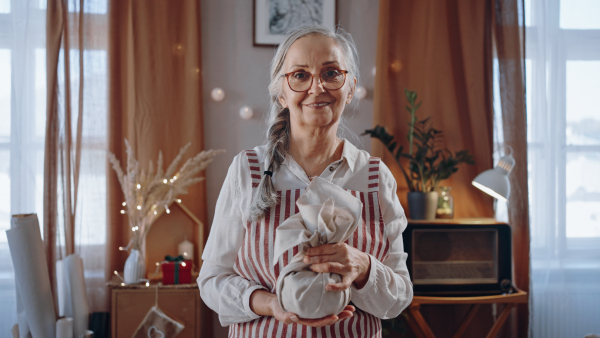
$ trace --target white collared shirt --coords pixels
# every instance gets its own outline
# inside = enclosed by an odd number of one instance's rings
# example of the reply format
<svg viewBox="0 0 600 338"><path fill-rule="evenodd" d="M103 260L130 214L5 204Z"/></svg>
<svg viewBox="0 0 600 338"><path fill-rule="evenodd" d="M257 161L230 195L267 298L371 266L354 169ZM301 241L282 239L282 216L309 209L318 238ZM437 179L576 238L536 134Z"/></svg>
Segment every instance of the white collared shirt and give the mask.
<svg viewBox="0 0 600 338"><path fill-rule="evenodd" d="M244 225L248 220L253 191L249 166L243 152L235 157L229 169L217 202L211 232L202 256L203 264L197 280L202 298L207 306L219 314L220 321L223 326L252 320L259 317L250 309L250 296L256 289L267 289L258 283L243 278L236 273L233 268L239 249L242 245L245 234ZM370 274L366 285L359 290L353 284L351 301L359 308L383 319L396 317L411 303L413 293L406 262L407 254L403 251L402 232L406 227L407 220L396 194L396 181L385 164L381 160L379 171L379 201L390 249L388 257L382 262L370 255L371 265ZM362 168L368 165L370 156L368 152L358 149L345 139L342 158L332 163L319 176L345 189L360 190L364 188L367 178L363 175L354 175ZM275 190L305 189L311 183L303 169L289 154L277 172L272 175ZM261 173L264 169L265 146L253 148L258 155Z"/></svg>

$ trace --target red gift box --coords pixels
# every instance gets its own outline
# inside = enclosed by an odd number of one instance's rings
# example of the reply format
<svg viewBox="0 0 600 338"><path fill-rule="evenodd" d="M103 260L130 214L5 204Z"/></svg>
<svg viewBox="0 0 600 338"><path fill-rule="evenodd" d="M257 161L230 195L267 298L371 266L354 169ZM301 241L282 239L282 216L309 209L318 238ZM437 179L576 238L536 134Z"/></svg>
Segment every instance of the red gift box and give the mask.
<svg viewBox="0 0 600 338"><path fill-rule="evenodd" d="M173 262L169 262L163 263L161 267L163 275L162 282L164 285L175 284L187 284L191 283L192 262L190 259L185 261Z"/></svg>

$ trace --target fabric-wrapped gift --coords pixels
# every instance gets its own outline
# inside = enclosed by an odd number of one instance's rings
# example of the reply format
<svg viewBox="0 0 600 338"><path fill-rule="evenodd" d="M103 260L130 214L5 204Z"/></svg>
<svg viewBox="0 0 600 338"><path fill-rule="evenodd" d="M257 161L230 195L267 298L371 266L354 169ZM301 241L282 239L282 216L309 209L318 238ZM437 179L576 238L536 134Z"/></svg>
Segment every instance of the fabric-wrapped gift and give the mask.
<svg viewBox="0 0 600 338"><path fill-rule="evenodd" d="M281 255L287 251L299 245L299 250L290 263L281 272L277 281L277 293L279 304L284 311L294 313L303 318L313 319L339 314L350 301L350 288L340 291L327 291L325 286L341 282L342 278L339 274L331 273L316 273L309 269L311 264L304 263L303 259L307 248L321 245L346 241L352 234L361 222L362 203L359 199L340 187L321 178L316 177L301 197L297 201L298 213L290 217L277 228L276 233L274 258L276 263Z"/></svg>
<svg viewBox="0 0 600 338"><path fill-rule="evenodd" d="M173 257L169 256L165 257L166 262L162 263L161 267L163 275L162 282L164 285L177 284L187 284L191 283L192 261L190 260L184 260L182 256Z"/></svg>

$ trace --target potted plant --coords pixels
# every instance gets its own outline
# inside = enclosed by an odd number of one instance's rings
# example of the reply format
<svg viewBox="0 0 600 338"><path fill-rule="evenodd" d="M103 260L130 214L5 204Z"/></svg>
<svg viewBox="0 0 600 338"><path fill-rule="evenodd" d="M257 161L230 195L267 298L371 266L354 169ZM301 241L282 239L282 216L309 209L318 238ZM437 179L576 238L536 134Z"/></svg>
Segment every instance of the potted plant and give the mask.
<svg viewBox="0 0 600 338"><path fill-rule="evenodd" d="M400 168L409 188L408 199L410 215L412 219L434 219L437 205L437 189L440 182L448 178L458 170L458 165L463 163L474 164L473 155L467 150L463 150L453 153L447 149L437 149L443 138L442 131L433 128L431 118L427 117L421 120L417 119L416 113L422 102L416 103L418 93L404 89L408 104L406 108L410 114L408 138L408 146L406 150L394 140L394 136L388 134L384 127L378 125L364 133L380 140L394 157ZM407 162L405 167L402 162Z"/></svg>

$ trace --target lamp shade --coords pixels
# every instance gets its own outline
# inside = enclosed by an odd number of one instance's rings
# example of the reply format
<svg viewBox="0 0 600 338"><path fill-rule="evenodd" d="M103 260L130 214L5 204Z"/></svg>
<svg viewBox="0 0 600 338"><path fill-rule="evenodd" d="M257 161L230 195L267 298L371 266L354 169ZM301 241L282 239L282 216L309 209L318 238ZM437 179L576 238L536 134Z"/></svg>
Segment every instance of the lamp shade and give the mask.
<svg viewBox="0 0 600 338"><path fill-rule="evenodd" d="M515 161L511 154L509 154L501 158L496 167L485 171L479 174L472 182L475 187L498 199L505 201L507 200L510 194L510 183L508 177L515 164Z"/></svg>

